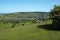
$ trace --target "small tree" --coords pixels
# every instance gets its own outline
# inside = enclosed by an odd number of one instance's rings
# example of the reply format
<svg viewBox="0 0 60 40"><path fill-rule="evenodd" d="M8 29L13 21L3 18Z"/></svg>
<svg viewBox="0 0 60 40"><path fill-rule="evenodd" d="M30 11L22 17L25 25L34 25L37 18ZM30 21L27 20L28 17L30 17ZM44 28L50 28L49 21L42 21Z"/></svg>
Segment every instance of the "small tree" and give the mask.
<svg viewBox="0 0 60 40"><path fill-rule="evenodd" d="M54 8L50 11L50 18L54 21L51 23L54 24L55 26L60 26L60 6L57 5L54 5ZM55 27L58 28L58 27ZM60 28L60 27L59 28Z"/></svg>

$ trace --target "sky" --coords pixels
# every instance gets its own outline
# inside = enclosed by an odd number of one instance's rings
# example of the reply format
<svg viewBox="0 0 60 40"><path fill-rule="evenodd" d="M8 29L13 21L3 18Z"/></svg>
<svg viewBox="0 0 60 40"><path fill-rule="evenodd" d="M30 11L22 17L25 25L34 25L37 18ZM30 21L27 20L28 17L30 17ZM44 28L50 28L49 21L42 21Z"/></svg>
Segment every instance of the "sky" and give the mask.
<svg viewBox="0 0 60 40"><path fill-rule="evenodd" d="M20 12L32 12L39 11L48 12L52 9L55 4L60 5L60 0L0 0L0 13L7 13Z"/></svg>

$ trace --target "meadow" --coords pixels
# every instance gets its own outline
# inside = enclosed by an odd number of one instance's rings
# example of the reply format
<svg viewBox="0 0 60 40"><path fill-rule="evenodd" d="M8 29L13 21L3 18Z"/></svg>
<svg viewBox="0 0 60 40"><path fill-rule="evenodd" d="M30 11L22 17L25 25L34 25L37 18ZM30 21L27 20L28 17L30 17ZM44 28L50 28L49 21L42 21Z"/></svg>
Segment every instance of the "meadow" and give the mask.
<svg viewBox="0 0 60 40"><path fill-rule="evenodd" d="M21 23L19 24L15 24L17 25L13 28L10 26L13 24L10 23L6 24L0 23L0 40L60 40L60 31L52 30L42 29L44 28L38 27L40 25L41 26L49 24L51 24L51 21L47 21L45 22L37 23L33 23L29 24L30 22L29 23L25 23L25 25L21 25ZM7 26L8 26L8 27L7 28Z"/></svg>

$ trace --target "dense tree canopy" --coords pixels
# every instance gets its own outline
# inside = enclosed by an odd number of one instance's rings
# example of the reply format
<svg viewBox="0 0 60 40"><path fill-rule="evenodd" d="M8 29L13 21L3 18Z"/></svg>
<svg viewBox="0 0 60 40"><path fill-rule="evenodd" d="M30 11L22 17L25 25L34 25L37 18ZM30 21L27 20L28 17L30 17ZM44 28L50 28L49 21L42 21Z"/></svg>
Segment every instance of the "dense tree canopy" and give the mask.
<svg viewBox="0 0 60 40"><path fill-rule="evenodd" d="M60 5L54 5L54 7L50 12L50 17L53 21L52 24L54 24L56 28L60 28L59 25L60 27Z"/></svg>
<svg viewBox="0 0 60 40"><path fill-rule="evenodd" d="M50 16L52 20L53 18L53 21L58 22L60 22L59 19L60 21L60 6L54 5L54 7L50 12Z"/></svg>

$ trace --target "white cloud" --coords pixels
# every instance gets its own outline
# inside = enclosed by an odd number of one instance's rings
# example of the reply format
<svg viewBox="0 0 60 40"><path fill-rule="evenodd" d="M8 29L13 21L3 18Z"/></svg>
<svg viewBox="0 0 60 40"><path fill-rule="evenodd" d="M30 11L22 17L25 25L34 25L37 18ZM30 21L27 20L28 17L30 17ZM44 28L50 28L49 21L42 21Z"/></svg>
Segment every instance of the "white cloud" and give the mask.
<svg viewBox="0 0 60 40"><path fill-rule="evenodd" d="M27 8L32 8L32 6L30 5L28 5Z"/></svg>

